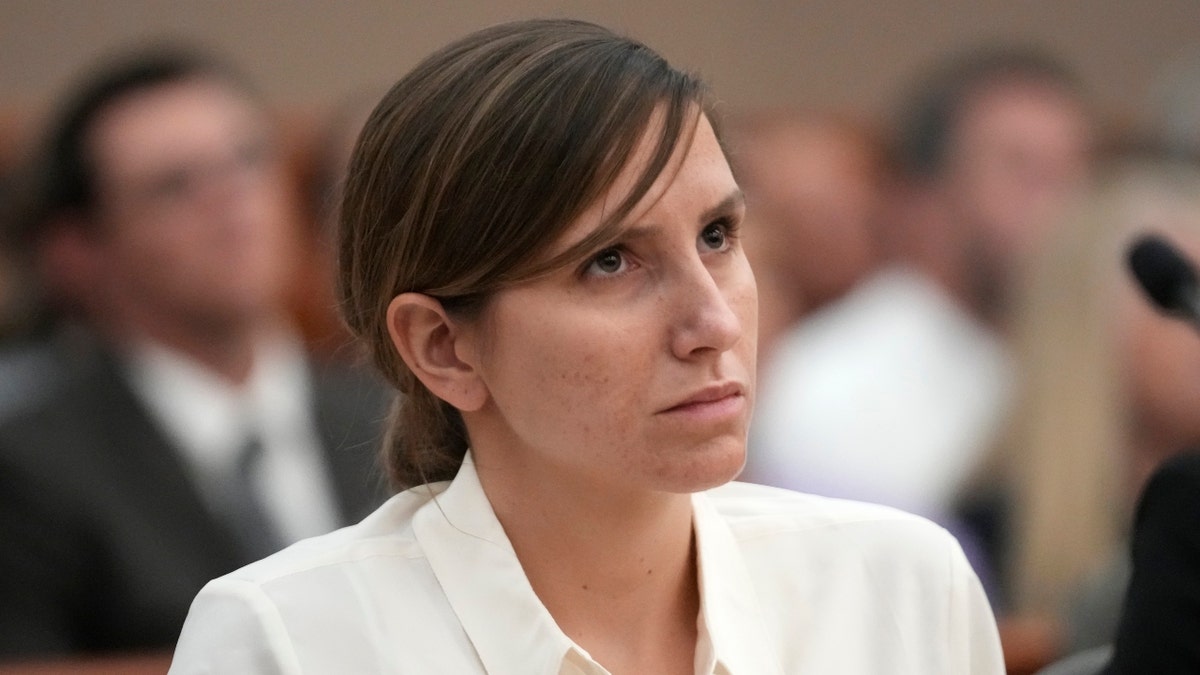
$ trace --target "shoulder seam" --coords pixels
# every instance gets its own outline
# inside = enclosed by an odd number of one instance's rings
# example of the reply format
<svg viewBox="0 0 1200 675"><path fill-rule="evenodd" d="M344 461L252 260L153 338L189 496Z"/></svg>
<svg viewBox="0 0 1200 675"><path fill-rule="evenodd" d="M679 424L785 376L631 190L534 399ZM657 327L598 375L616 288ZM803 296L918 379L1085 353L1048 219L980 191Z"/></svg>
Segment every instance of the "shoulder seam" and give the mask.
<svg viewBox="0 0 1200 675"><path fill-rule="evenodd" d="M255 616L258 616L266 639L264 653L271 655L283 675L300 675L302 671L292 639L287 630L277 606L263 590L260 584L249 580L225 577L212 581L207 588L211 592L220 592L235 596L245 601Z"/></svg>

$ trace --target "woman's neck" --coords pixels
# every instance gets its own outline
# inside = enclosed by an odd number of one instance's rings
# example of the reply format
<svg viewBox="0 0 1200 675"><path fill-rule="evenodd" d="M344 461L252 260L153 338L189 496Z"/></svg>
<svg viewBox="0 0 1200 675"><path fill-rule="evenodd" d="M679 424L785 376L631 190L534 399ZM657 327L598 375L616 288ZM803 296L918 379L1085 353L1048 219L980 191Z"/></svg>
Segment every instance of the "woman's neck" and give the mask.
<svg viewBox="0 0 1200 675"><path fill-rule="evenodd" d="M564 632L614 674L629 672L692 673L699 608L699 592L690 495L615 493L611 490L525 467L489 470L486 460L476 462L481 482L536 594Z"/></svg>

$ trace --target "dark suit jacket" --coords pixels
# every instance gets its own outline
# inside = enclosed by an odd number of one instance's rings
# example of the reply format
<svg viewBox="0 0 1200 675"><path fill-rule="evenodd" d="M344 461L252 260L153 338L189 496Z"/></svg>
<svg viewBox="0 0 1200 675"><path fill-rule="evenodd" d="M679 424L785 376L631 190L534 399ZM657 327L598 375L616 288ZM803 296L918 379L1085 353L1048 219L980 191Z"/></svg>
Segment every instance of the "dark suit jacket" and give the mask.
<svg viewBox="0 0 1200 675"><path fill-rule="evenodd" d="M193 598L205 582L250 562L241 554L222 522L212 516L186 473L185 466L123 378L112 359L99 350L91 357L73 359L72 373L50 398L0 425L0 658L91 652L171 649ZM362 385L370 379L314 371L315 418L327 451L328 467L346 524L360 518L381 502L386 490L375 461L385 409L381 387Z"/></svg>
<svg viewBox="0 0 1200 675"><path fill-rule="evenodd" d="M1200 672L1200 453L1189 453L1171 459L1158 469L1145 488L1137 511L1132 546L1133 572L1115 642L1113 659L1107 672L1123 675L1137 673L1168 675Z"/></svg>

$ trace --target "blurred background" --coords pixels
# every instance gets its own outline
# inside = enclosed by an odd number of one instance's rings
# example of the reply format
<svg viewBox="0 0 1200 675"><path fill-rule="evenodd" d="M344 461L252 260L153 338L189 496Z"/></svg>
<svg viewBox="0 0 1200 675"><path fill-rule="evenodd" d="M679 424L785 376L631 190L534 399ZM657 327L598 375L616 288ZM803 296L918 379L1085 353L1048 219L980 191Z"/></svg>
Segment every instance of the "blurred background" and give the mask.
<svg viewBox="0 0 1200 675"><path fill-rule="evenodd" d="M1072 65L1089 86L1106 118L1116 125L1142 123L1153 84L1170 62L1196 48L1200 37L1200 6L1188 0L1153 0L1145 2L1051 0L1047 2L984 0L967 4L945 0L811 0L807 1L643 0L461 2L358 0L336 3L313 3L265 0L189 2L118 0L82 4L65 0L9 0L0 4L0 111L4 119L3 147L10 148L84 63L139 39L177 36L216 50L244 68L272 99L296 114L320 110L347 94L389 83L423 55L455 37L487 24L520 17L569 15L593 20L633 33L681 64L700 71L732 108L787 104L845 109L876 118L884 117L917 68L951 51L1000 39L1046 46Z"/></svg>
<svg viewBox="0 0 1200 675"><path fill-rule="evenodd" d="M1125 554L1134 504L1142 484L1164 458L1200 446L1200 342L1187 330L1149 311L1122 273L1121 250L1139 226L1154 226L1200 254L1200 2L1193 0L979 0L969 3L940 0L642 0L457 2L358 0L330 3L290 1L7 0L0 4L0 179L14 224L23 218L24 166L34 163L51 114L92 66L145 44L176 44L209 52L244 73L264 100L280 130L294 259L285 308L313 362L358 368L332 307L331 207L351 143L374 100L425 54L471 31L500 21L537 16L585 18L630 34L707 79L726 118L732 163L750 199L746 242L761 288L760 395L746 479L809 491L889 503L933 518L959 535L998 612L1011 673L1031 672L1061 656L1111 642L1129 572ZM43 240L5 247L0 239L0 358L39 386L0 381L0 423L4 422L3 396L52 398L41 367L25 353L61 330L37 317L54 296L44 289L72 277L69 260Z"/></svg>

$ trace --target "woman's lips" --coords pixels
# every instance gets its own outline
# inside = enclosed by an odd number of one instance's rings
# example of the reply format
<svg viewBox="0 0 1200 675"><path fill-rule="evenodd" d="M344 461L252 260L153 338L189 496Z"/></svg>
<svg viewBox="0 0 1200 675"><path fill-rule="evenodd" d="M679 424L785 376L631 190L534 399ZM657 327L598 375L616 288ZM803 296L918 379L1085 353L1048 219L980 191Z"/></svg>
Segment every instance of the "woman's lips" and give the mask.
<svg viewBox="0 0 1200 675"><path fill-rule="evenodd" d="M709 419L720 419L741 414L745 405L745 396L742 386L737 383L725 383L707 387L689 396L684 400L661 411L660 414L684 417L698 421Z"/></svg>

